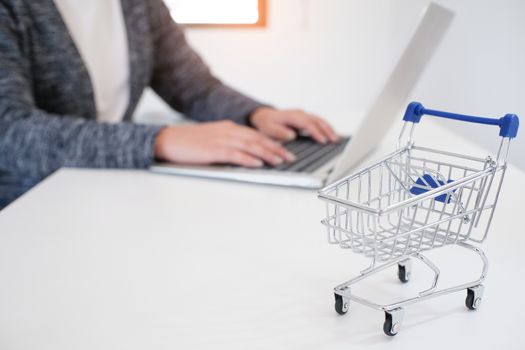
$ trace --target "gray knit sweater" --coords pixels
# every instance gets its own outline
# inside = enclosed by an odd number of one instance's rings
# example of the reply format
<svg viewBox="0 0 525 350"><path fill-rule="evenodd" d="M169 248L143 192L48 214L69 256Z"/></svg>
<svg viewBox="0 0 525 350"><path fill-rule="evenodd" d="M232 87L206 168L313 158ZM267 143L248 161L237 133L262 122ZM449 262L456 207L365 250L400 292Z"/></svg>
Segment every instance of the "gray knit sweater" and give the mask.
<svg viewBox="0 0 525 350"><path fill-rule="evenodd" d="M172 21L169 11L162 0L121 0L127 30L130 65L130 101L122 124L105 124L96 122L96 109L92 86L86 67L59 13L52 0L0 0L0 208L60 167L117 168L147 168L153 159L153 144L160 127L131 123L131 117L144 89L149 86L174 109L197 121L231 119L244 124L249 114L261 105L257 102L227 87L214 77L198 55L189 46L180 27Z"/></svg>

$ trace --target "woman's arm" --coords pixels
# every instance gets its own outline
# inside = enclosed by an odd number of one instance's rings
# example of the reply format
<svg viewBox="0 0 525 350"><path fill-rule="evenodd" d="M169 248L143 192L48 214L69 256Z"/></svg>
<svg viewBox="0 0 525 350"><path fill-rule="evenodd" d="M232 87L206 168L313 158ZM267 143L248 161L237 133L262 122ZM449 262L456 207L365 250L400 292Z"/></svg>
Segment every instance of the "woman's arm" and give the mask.
<svg viewBox="0 0 525 350"><path fill-rule="evenodd" d="M153 78L150 86L173 108L196 120L203 121L230 119L240 124L251 125L266 135L281 140L289 140L296 137L295 130L299 129L309 134L316 140L321 143L337 141L337 136L330 126L322 119L299 110L289 110L281 111L269 108L234 90L222 83L210 73L209 69L199 56L188 44L182 30L173 20L167 8L162 0L151 0L150 5L150 21L153 38L154 54Z"/></svg>
<svg viewBox="0 0 525 350"><path fill-rule="evenodd" d="M129 123L113 124L102 124L92 120L49 114L35 106L32 93L31 74L28 54L24 54L21 25L14 14L15 10L10 8L0 1L0 170L15 176L31 178L42 178L60 167L133 168L145 168L153 161L155 138L161 128L154 126L137 125Z"/></svg>
<svg viewBox="0 0 525 350"><path fill-rule="evenodd" d="M151 0L150 5L150 19L154 50L154 64L151 85L155 92L173 108L194 120L207 121L229 119L241 124L248 124L248 116L263 105L225 85L212 75L208 67L194 50L188 45L182 29L173 20L168 9L162 0Z"/></svg>

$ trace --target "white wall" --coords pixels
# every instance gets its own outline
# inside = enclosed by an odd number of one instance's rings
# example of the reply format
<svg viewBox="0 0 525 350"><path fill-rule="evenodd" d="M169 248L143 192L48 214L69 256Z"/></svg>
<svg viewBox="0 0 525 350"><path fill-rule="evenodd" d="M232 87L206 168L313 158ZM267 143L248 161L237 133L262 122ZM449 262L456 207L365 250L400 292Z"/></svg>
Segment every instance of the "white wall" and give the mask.
<svg viewBox="0 0 525 350"><path fill-rule="evenodd" d="M215 73L226 82L255 97L280 107L301 107L325 117L343 132L355 130L362 114L375 97L408 40L427 1L418 0L269 0L269 26L264 29L188 29L187 34L190 42L210 65ZM412 99L419 100L430 107L471 114L498 116L511 112L522 116L525 122L525 22L522 18L525 13L525 0L440 0L436 2L456 11L456 19L441 46L412 95ZM493 147L497 134L495 129L452 123L454 129L486 147ZM138 112L139 119L157 119L175 115L149 92L142 102ZM512 160L525 169L525 130L512 149Z"/></svg>

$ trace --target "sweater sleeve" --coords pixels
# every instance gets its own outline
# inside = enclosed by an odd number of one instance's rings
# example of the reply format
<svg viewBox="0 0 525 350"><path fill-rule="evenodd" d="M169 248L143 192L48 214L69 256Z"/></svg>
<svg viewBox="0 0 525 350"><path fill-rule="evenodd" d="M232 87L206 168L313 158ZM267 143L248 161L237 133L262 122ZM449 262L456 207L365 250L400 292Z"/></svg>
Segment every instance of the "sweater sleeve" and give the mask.
<svg viewBox="0 0 525 350"><path fill-rule="evenodd" d="M180 26L174 22L167 7L162 0L151 0L150 5L150 16L151 28L154 41L154 66L151 86L155 92L173 108L194 120L203 121L230 119L241 124L247 124L249 115L256 109L265 105L238 92L224 84L212 75L208 67L197 53L190 47Z"/></svg>
<svg viewBox="0 0 525 350"><path fill-rule="evenodd" d="M133 123L105 124L72 116L51 114L35 106L32 90L30 65L28 55L24 54L22 30L13 12L0 1L0 170L24 178L41 178L61 167L124 168L145 168L153 161L154 140L161 127L132 124Z"/></svg>

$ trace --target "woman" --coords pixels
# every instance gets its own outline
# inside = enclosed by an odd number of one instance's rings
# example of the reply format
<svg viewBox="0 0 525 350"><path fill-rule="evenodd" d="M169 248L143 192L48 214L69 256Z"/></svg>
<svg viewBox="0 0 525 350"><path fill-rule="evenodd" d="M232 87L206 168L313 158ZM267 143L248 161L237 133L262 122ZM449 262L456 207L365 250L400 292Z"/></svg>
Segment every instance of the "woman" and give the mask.
<svg viewBox="0 0 525 350"><path fill-rule="evenodd" d="M197 164L224 162L252 167L293 161L294 157L275 141L294 139L296 129L305 130L319 142L336 141L337 137L328 124L319 118L300 111L279 111L255 101L223 84L213 76L201 59L189 46L180 27L174 22L162 0L41 0L0 0L0 207L4 206L45 177L60 167L118 168L147 168L155 158L171 162ZM130 119L144 89L149 86L173 108L194 120L207 123L190 126L154 126L133 124Z"/></svg>

